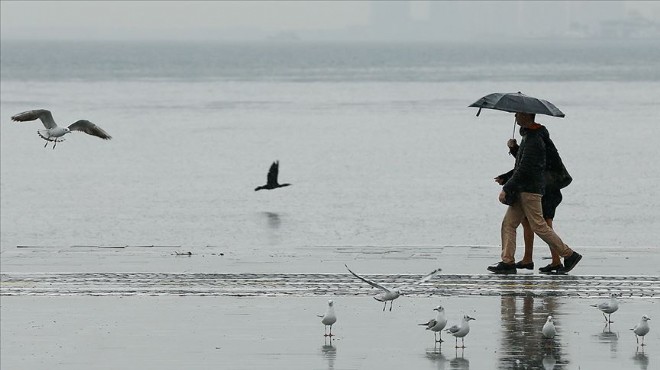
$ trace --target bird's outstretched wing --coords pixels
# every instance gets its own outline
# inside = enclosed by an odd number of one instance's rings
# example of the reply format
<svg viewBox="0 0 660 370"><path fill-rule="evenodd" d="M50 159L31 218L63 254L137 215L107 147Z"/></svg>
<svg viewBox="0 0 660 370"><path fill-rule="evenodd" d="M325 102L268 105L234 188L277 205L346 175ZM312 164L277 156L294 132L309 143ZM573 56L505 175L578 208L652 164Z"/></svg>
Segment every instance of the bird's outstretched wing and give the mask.
<svg viewBox="0 0 660 370"><path fill-rule="evenodd" d="M93 123L87 120L80 120L68 126L69 130L74 131L81 131L93 136L96 136L105 140L113 139L112 137L104 130Z"/></svg>
<svg viewBox="0 0 660 370"><path fill-rule="evenodd" d="M441 271L441 268L438 268L426 275L418 281L413 284L420 284L429 280L437 273Z"/></svg>
<svg viewBox="0 0 660 370"><path fill-rule="evenodd" d="M277 161L273 162L269 170L267 177L267 184L270 185L277 185L278 183L279 162L280 161Z"/></svg>
<svg viewBox="0 0 660 370"><path fill-rule="evenodd" d="M352 275L365 282L373 287L380 289L386 292L390 292L390 290L378 284L364 278L358 275L349 269L347 265L345 263L345 265L347 269Z"/></svg>
<svg viewBox="0 0 660 370"><path fill-rule="evenodd" d="M41 120L43 124L47 129L51 129L57 127L57 126L50 111L43 109L36 110L32 110L19 113L11 117L12 120L17 122L32 121L37 119Z"/></svg>

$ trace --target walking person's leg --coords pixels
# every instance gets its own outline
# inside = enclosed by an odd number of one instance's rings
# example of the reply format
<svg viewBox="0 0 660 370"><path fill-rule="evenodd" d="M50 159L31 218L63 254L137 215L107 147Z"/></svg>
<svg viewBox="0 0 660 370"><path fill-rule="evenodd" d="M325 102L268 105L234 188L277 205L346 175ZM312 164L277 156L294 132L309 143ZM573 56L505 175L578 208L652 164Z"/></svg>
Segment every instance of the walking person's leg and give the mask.
<svg viewBox="0 0 660 370"><path fill-rule="evenodd" d="M520 194L520 203L524 213L528 220L533 231L537 235L553 249L557 252L560 257L564 257L564 266L561 272L567 272L573 269L580 260L582 256L570 249L546 222L543 217L541 205L541 194L525 193Z"/></svg>
<svg viewBox="0 0 660 370"><path fill-rule="evenodd" d="M515 260L516 240L516 230L523 218L524 214L519 200L517 202L510 206L508 206L501 225L501 240L502 244L501 261L497 264L486 268L490 271L497 273L502 273L507 274L511 273L516 274Z"/></svg>
<svg viewBox="0 0 660 370"><path fill-rule="evenodd" d="M523 227L524 253L523 259L516 263L516 267L519 269L534 269L533 256L534 234L528 221L526 218L523 218L521 223Z"/></svg>

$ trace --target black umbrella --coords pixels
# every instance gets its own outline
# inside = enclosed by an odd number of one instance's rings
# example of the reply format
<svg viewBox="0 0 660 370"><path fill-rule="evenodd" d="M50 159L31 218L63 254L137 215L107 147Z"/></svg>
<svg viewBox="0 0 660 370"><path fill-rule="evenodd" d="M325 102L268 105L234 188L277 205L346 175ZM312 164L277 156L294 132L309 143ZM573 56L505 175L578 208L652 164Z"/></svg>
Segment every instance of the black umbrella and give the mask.
<svg viewBox="0 0 660 370"><path fill-rule="evenodd" d="M479 109L476 115L479 116L482 108L486 108L510 112L517 112L535 114L542 114L557 117L565 117L564 113L559 110L555 105L545 100L532 97L519 92L517 93L492 93L481 98L468 107L478 107Z"/></svg>

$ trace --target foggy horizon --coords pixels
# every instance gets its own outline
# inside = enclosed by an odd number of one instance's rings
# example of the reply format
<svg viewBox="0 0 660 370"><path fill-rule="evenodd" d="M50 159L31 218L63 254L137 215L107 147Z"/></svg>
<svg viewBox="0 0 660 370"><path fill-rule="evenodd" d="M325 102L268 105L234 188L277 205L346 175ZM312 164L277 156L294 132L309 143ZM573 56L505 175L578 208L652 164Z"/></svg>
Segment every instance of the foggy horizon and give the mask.
<svg viewBox="0 0 660 370"><path fill-rule="evenodd" d="M21 40L160 41L357 41L400 41L404 42L425 41L500 41L530 39L646 39L660 36L660 3L632 1L523 2L519 1L497 2L433 2L427 1L405 2L400 1L384 2L363 1L351 2L164 2L160 1L116 2L29 2L1 1L1 41Z"/></svg>

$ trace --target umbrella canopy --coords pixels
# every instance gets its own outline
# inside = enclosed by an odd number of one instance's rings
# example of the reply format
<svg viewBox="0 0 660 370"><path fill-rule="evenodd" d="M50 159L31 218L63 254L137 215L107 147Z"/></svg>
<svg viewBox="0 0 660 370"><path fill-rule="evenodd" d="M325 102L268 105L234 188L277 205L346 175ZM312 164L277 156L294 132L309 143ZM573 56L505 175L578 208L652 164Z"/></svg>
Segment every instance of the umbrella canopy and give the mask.
<svg viewBox="0 0 660 370"><path fill-rule="evenodd" d="M564 113L559 110L555 105L545 100L532 97L519 92L517 93L492 93L481 98L468 107L478 107L477 117L479 115L482 108L486 108L511 112L517 112L535 114L542 114L557 117L565 117Z"/></svg>

